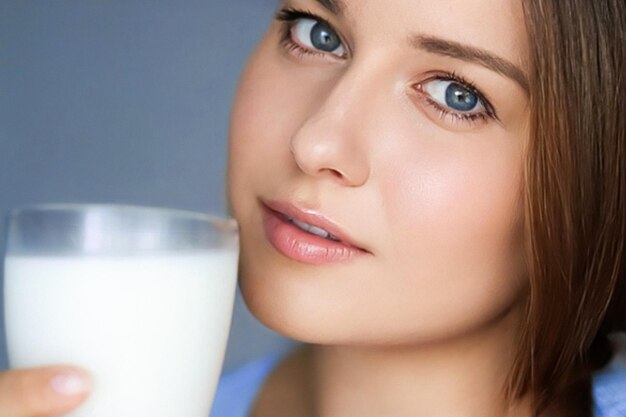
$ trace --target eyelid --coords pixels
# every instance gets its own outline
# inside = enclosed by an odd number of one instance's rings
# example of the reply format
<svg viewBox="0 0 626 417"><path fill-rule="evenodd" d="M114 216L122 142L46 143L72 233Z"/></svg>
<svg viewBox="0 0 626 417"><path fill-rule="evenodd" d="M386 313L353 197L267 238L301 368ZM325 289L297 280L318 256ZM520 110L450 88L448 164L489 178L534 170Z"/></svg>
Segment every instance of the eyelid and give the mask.
<svg viewBox="0 0 626 417"><path fill-rule="evenodd" d="M420 106L424 106L424 111L431 119L436 118L437 120L454 129L461 128L464 130L468 128L472 129L477 127L490 121L494 121L496 120L485 111L465 114L450 110L433 99L427 94L419 94L415 99L420 102Z"/></svg>
<svg viewBox="0 0 626 417"><path fill-rule="evenodd" d="M464 130L477 128L492 121L501 126L503 125L498 117L494 108L482 92L476 88L473 84L454 72L442 71L436 71L421 75L421 81L415 81L411 83L410 89L416 93L414 97L419 102L419 106L423 106L423 111L433 120L455 130L459 129ZM432 81L449 81L459 84L472 93L476 95L483 108L483 111L473 112L465 112L456 110L434 99L429 92L424 89L423 85Z"/></svg>
<svg viewBox="0 0 626 417"><path fill-rule="evenodd" d="M352 55L352 51L350 45L332 23L323 17L309 10L299 9L291 7L286 7L281 9L276 13L275 20L282 21L291 24L300 19L310 19L318 21L333 30L340 40L346 51L346 56L348 57Z"/></svg>
<svg viewBox="0 0 626 417"><path fill-rule="evenodd" d="M480 90L471 82L454 72L441 72L433 75L423 81L419 82L416 86L418 87L431 81L437 80L442 81L451 81L461 85L473 94L477 96L479 101L481 102L485 109L487 114L498 122L500 122L497 112L491 102L484 93Z"/></svg>

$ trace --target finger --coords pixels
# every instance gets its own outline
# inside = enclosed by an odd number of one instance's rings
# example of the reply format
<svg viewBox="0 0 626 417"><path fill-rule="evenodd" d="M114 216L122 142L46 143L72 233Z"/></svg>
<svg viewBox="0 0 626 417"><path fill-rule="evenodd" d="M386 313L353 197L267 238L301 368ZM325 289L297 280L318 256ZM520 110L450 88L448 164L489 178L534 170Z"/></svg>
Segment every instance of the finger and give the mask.
<svg viewBox="0 0 626 417"><path fill-rule="evenodd" d="M0 417L38 417L60 415L68 412L76 407L86 399L91 388L91 379L88 373L78 368L69 366L52 366L43 368L12 370L0 373Z"/></svg>

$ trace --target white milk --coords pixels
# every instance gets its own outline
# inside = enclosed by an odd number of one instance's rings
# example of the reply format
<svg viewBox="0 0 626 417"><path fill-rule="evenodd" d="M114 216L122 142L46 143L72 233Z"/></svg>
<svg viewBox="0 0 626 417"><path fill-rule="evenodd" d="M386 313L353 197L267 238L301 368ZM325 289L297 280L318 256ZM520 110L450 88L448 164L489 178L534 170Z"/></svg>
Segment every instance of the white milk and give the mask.
<svg viewBox="0 0 626 417"><path fill-rule="evenodd" d="M5 265L5 313L9 360L12 367L26 367L51 364L73 364L85 367L93 373L95 380L94 392L86 403L68 417L207 417L220 372L231 320L236 281L237 255L235 251L217 251L156 257L42 257L8 256Z"/></svg>

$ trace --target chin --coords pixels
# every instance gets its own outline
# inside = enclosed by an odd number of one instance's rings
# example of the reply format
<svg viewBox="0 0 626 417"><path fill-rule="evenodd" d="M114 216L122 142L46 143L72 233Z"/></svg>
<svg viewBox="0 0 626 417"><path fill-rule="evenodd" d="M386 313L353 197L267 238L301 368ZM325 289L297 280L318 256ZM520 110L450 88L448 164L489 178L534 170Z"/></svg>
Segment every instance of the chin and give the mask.
<svg viewBox="0 0 626 417"><path fill-rule="evenodd" d="M319 323L315 316L305 313L302 305L298 305L297 300L290 299L282 293L281 289L266 272L257 275L247 267L245 262L241 262L240 267L239 285L243 299L250 312L258 321L271 330L284 336L304 343L327 343L333 340L328 337L329 327Z"/></svg>

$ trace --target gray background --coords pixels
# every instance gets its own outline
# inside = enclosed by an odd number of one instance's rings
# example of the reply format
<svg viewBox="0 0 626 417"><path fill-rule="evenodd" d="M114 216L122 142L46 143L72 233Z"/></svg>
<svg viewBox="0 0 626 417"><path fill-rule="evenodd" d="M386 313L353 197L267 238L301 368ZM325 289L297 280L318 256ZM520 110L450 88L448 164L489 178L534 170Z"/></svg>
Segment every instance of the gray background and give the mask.
<svg viewBox="0 0 626 417"><path fill-rule="evenodd" d="M4 251L7 210L16 206L46 202L110 202L170 207L224 213L225 201L224 173L229 109L238 77L248 54L271 20L277 0L62 0L0 0L0 217L0 253ZM256 323L238 297L226 365L227 369L270 351L287 348L290 344ZM4 328L0 328L0 369L7 367Z"/></svg>

